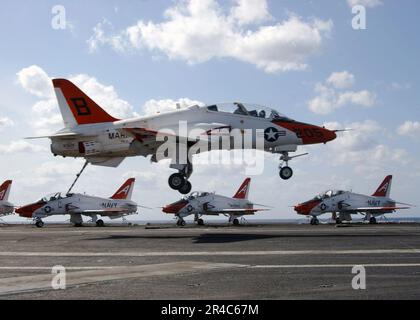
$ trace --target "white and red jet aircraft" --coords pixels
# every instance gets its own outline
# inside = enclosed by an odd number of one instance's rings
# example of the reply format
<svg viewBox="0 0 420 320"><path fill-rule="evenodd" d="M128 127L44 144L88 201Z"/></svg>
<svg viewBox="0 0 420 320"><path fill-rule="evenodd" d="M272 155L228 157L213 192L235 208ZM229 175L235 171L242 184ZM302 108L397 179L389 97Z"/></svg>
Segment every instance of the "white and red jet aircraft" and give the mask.
<svg viewBox="0 0 420 320"><path fill-rule="evenodd" d="M245 215L253 215L257 212L262 211L266 211L269 209L254 209L254 204L248 200L248 197L251 179L247 178L243 183L233 198L218 195L214 193L202 192L195 192L179 201L169 205L163 208L163 212L169 214L173 214L178 218L177 223L178 226L185 226L186 224L184 218L191 215L195 215L195 221L200 225L204 225L204 221L201 217L205 215L216 216L221 214L229 217L229 222L239 226L239 218Z"/></svg>
<svg viewBox="0 0 420 320"><path fill-rule="evenodd" d="M364 214L367 220L372 224L377 224L376 217L386 214L393 213L397 210L402 209L410 209L410 207L398 207L397 204L412 206L407 204L397 202L391 199L390 195L392 180L392 175L386 177L377 190L372 196L363 195L347 191L343 191L339 190L335 191L331 190L324 193L307 202L297 205L294 209L299 215L312 216L311 225L319 225L318 216L327 213L332 213L336 220L338 225L343 221L351 221L351 214Z"/></svg>
<svg viewBox="0 0 420 320"><path fill-rule="evenodd" d="M131 178L124 183L112 197L108 198L103 198L81 194L71 194L63 195L60 193L56 193L50 196L45 197L38 202L16 209L16 213L22 217L35 219L37 227L42 228L44 225L42 218L57 215L71 215L70 221L77 227L81 227L83 222L82 215L91 217L93 222L99 227L104 226L104 221L98 218L98 216L105 216L111 219L116 219L137 213L138 205L131 200L135 179Z"/></svg>
<svg viewBox="0 0 420 320"><path fill-rule="evenodd" d="M9 180L3 183L0 187L0 216L3 216L11 214L14 212L14 205L9 202L8 201L9 196L12 183L12 182L13 181Z"/></svg>
<svg viewBox="0 0 420 320"><path fill-rule="evenodd" d="M201 107L195 106L167 113L123 120L117 119L106 112L71 82L64 79L54 79L53 83L59 106L64 122L65 128L53 135L39 138L51 138L51 151L56 156L85 158L88 163L100 166L117 167L126 157L141 156L150 156L153 162L158 161L157 152L159 148L164 142L157 138L164 130L169 129L175 132L176 144L188 150L196 144L198 139L191 139L189 132L199 129L203 131L208 140L221 138L215 131L226 130L231 134L240 131L243 137L246 130L253 130L253 142L258 138L264 142L264 151L281 155L280 176L286 180L292 178L293 172L288 165L289 161L297 156L290 157L289 152L296 152L299 145L324 144L337 138L336 131L331 131L325 128L292 120L272 109L260 106L239 103L210 105ZM180 172L172 175L169 179L170 187L184 194L188 194L192 187L188 180L192 173L193 167L190 161L183 163L177 159L172 159L171 168L176 169ZM248 146L240 145L221 146L229 150L235 148L255 150L256 146ZM180 134L183 122L187 124L187 135ZM222 149L217 142L217 150Z"/></svg>

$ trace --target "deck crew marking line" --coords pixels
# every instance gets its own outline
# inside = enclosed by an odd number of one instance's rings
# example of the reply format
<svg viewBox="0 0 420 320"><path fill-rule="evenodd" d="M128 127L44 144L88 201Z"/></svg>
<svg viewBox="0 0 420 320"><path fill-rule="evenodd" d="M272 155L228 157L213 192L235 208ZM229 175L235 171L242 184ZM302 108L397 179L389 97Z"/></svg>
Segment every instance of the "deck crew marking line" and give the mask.
<svg viewBox="0 0 420 320"><path fill-rule="evenodd" d="M388 267L392 268L407 267L420 267L420 263L393 263L373 264L356 263L352 264L314 264L292 265L232 265L239 267L255 269L281 269L304 268L351 268L358 264L367 268L372 267ZM71 267L65 267L66 270L107 270L129 268L133 268L133 266L93 266L81 267L73 266ZM47 270L49 271L53 268L43 266L25 267L18 266L14 267L0 267L0 270L22 271L35 270Z"/></svg>
<svg viewBox="0 0 420 320"><path fill-rule="evenodd" d="M374 249L370 250L367 249L363 250L309 250L273 251L224 251L216 252L208 251L178 252L95 252L0 252L0 257L14 256L15 257L156 257L179 256L252 256L275 255L343 255L366 254L420 254L420 249Z"/></svg>
<svg viewBox="0 0 420 320"><path fill-rule="evenodd" d="M120 267L112 269L108 269L68 272L66 274L66 284L67 288L77 285L97 283L107 281L119 280L135 278L145 278L155 276L165 276L177 274L187 274L192 273L226 269L231 270L235 268L247 267L243 265L227 263L218 263L196 262L187 261L181 262L157 264L125 267ZM51 290L51 283L53 275L49 274L22 276L7 278L0 278L0 296L4 295L45 290Z"/></svg>

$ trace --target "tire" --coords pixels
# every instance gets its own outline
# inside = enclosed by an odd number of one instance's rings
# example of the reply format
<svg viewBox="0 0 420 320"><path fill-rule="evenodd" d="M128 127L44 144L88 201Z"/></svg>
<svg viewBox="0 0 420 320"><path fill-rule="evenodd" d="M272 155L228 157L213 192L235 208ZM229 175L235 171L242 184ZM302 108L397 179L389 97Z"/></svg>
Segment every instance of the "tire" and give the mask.
<svg viewBox="0 0 420 320"><path fill-rule="evenodd" d="M36 225L37 228L43 228L44 226L44 222L42 221L36 221L35 225Z"/></svg>
<svg viewBox="0 0 420 320"><path fill-rule="evenodd" d="M372 224L377 224L377 221L375 217L371 217L369 223Z"/></svg>
<svg viewBox="0 0 420 320"><path fill-rule="evenodd" d="M80 228L84 225L81 223L76 223L75 222L74 227L79 228Z"/></svg>
<svg viewBox="0 0 420 320"><path fill-rule="evenodd" d="M316 218L315 217L313 224L313 225L318 226L319 224L319 220Z"/></svg>
<svg viewBox="0 0 420 320"><path fill-rule="evenodd" d="M183 220L182 219L179 223L179 224L181 227L185 227L186 226L186 222Z"/></svg>
<svg viewBox="0 0 420 320"><path fill-rule="evenodd" d="M239 220L238 219L234 219L233 221L233 225L235 226L239 226L240 224Z"/></svg>
<svg viewBox="0 0 420 320"><path fill-rule="evenodd" d="M198 219L197 222L198 225L200 226L204 226L204 220L202 219Z"/></svg>
<svg viewBox="0 0 420 320"><path fill-rule="evenodd" d="M339 225L343 224L342 223L341 219L337 218L336 220L336 224Z"/></svg>
<svg viewBox="0 0 420 320"><path fill-rule="evenodd" d="M179 173L175 173L170 176L168 182L169 186L174 190L179 190L185 186L186 181L185 177L181 174Z"/></svg>
<svg viewBox="0 0 420 320"><path fill-rule="evenodd" d="M185 184L178 190L180 193L185 195L190 193L192 189L192 186L190 182L189 181L185 181Z"/></svg>
<svg viewBox="0 0 420 320"><path fill-rule="evenodd" d="M292 178L293 174L293 170L289 167L283 167L282 169L281 167L280 174L279 172L281 179L286 180L290 180L288 179Z"/></svg>
<svg viewBox="0 0 420 320"><path fill-rule="evenodd" d="M104 221L102 220L97 220L96 222L96 226L99 227L104 227Z"/></svg>

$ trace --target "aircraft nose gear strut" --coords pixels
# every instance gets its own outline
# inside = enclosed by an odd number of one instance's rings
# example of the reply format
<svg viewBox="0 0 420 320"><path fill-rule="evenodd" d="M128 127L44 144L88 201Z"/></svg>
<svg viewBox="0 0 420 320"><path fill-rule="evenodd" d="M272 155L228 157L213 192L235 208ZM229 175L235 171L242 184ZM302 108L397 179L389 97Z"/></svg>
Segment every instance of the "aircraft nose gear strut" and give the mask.
<svg viewBox="0 0 420 320"><path fill-rule="evenodd" d="M171 164L170 168L176 169L180 172L173 174L169 177L169 178L168 182L170 187L174 190L178 190L181 194L186 194L190 193L192 189L192 185L191 184L188 180L191 175L193 172L193 167L191 163L190 163L183 165L175 164Z"/></svg>
<svg viewBox="0 0 420 320"><path fill-rule="evenodd" d="M282 155L279 160L283 162L279 165L280 172L279 173L280 177L284 180L288 180L293 177L293 172L292 168L290 168L288 164L292 159L308 155L308 153L306 153L290 157L288 152L281 152Z"/></svg>

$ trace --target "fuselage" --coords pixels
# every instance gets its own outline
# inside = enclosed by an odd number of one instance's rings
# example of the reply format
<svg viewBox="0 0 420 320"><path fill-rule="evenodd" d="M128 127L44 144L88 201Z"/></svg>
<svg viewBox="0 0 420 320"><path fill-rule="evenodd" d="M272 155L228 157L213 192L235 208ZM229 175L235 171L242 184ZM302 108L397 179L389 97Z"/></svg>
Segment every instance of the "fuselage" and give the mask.
<svg viewBox="0 0 420 320"><path fill-rule="evenodd" d="M326 193L311 200L295 206L295 210L299 215L314 216L318 216L327 213L342 213L355 214L368 211L373 215L381 215L395 212L392 210L375 210L371 211L367 208L389 207L395 207L395 201L387 197L380 197L368 196L346 191L339 191L335 193L331 192L330 194ZM366 208L365 210L360 210L360 208Z"/></svg>
<svg viewBox="0 0 420 320"><path fill-rule="evenodd" d="M96 214L98 215L118 218L126 215L135 214L137 211L137 204L130 200L118 200L91 196L80 194L70 194L62 197L60 193L58 193L52 196L46 197L37 202L18 209L16 211L20 216L28 218L43 218L55 215L80 214L88 216ZM121 208L121 212L117 210Z"/></svg>
<svg viewBox="0 0 420 320"><path fill-rule="evenodd" d="M201 129L204 133L219 127L223 130L227 129L229 133L240 132L244 135L245 130L251 130L253 134L253 144L251 148L255 148L258 137L264 141L264 150L269 151L276 148L280 151L295 151L298 145L324 143L336 139L336 134L332 131L316 126L295 121L280 115L273 110L265 108L264 114L257 110L247 110L240 114L233 112L229 112L219 105L202 107L194 106L184 109L152 116L135 118L107 123L80 125L74 128L62 130L59 134L70 132L78 135L57 136L52 138L51 150L53 154L68 157L118 157L147 156L156 153L153 143L135 132L132 128L144 128L151 131L162 132L172 132L178 136L189 136L192 132ZM241 148L250 148L237 143L232 142L224 147L228 149ZM219 135L206 135L206 139L219 139ZM211 151L211 143L208 150Z"/></svg>
<svg viewBox="0 0 420 320"><path fill-rule="evenodd" d="M215 194L215 193L200 192L195 192L179 201L171 204L163 208L163 212L169 214L173 214L181 218L184 218L191 215L215 215L224 214L237 217L254 214L251 210L254 208L253 203L246 199L236 199ZM240 209L249 209L249 212L245 211L237 212L234 211Z"/></svg>

